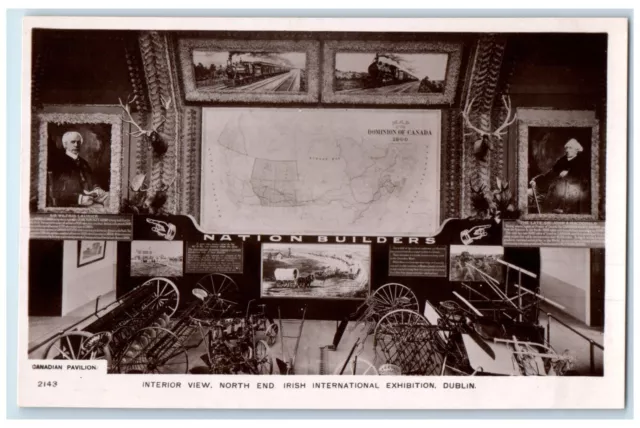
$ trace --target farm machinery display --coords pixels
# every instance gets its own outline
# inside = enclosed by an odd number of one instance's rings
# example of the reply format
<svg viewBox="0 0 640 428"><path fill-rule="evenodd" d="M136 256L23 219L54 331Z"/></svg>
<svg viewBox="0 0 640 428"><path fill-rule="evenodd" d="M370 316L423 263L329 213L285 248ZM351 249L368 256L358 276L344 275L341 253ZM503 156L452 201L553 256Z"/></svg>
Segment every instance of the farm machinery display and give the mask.
<svg viewBox="0 0 640 428"><path fill-rule="evenodd" d="M202 329L203 319L212 326L232 316L240 303L238 287L232 279L223 274L211 274L200 279L193 288L190 299L181 294L178 285L166 278L154 278L149 280L112 302L101 307L98 299L93 313L30 349L29 353L35 353L44 348L43 359L62 360L107 360L108 373L138 374L186 373L190 370L189 350L200 346L204 340L196 334ZM266 331L269 327L252 316L248 318L252 324L252 331L262 327ZM272 344L277 334L277 326L273 323L267 334L268 339ZM252 347L264 359L266 344ZM210 350L211 343L206 344Z"/></svg>
<svg viewBox="0 0 640 428"><path fill-rule="evenodd" d="M205 276L198 280L188 293L181 294L178 286L168 278L152 278L111 303L100 307L100 297L96 302L96 309L92 314L29 350L32 354L44 347L44 359L61 360L107 360L108 373L133 374L171 374L199 373L222 374L272 374L274 365L270 349L278 339L280 327L274 320L267 317L264 305L255 305L250 301L243 312L239 312L241 304L240 292L236 282L226 275L214 273ZM203 345L206 353L194 361L190 351Z"/></svg>
<svg viewBox="0 0 640 428"><path fill-rule="evenodd" d="M152 278L113 302L101 307L99 299L92 314L29 350L44 349L44 359L63 360L106 360L109 373L132 374L196 373L203 374L296 374L296 360L306 317L306 305L295 320L283 320L278 306L278 321L268 317L265 305L250 301L244 304L238 284L228 276L216 273L206 275L191 285L180 287L167 278ZM387 283L370 294L355 314L355 325L362 329L347 357L325 372L340 375L373 375L390 373L406 375L565 375L571 373L575 360L567 351L559 353L550 345L549 330L546 338L537 318L541 301L560 306L539 294L538 290L522 287L524 277L535 277L532 273L506 262L502 262L513 282L502 283L483 272L484 285L452 284L451 298L438 302L425 301L423 308L412 289L400 283ZM297 284L300 276L296 269L277 271L275 277ZM279 354L277 359L273 349L279 340Z"/></svg>
<svg viewBox="0 0 640 428"><path fill-rule="evenodd" d="M362 326L363 335L345 362L335 369L343 372L374 374L376 366L392 367L404 375L476 375L481 374L504 375L564 375L570 373L575 360L569 352L558 353L550 345L549 338L545 339L538 324L539 306L541 301L559 307L557 303L523 286L523 276L536 277L531 272L500 260L506 269L506 280L504 284L483 272L479 271L485 282L483 291L478 291L479 287L461 283L460 289L452 292L453 300L446 300L433 305L430 301L425 302L424 313L420 313L418 299L411 289L399 283L385 284L369 296L356 312L356 326ZM364 342L373 335L373 364L361 358L359 368L355 367Z"/></svg>

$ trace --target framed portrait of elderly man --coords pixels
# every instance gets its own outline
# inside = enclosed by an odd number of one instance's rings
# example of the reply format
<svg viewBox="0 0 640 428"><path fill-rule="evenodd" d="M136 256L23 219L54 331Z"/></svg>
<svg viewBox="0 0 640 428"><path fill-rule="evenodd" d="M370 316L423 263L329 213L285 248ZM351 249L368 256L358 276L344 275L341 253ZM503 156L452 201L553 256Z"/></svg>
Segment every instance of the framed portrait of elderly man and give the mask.
<svg viewBox="0 0 640 428"><path fill-rule="evenodd" d="M38 211L52 212L105 213L118 214L120 209L122 141L122 120L120 115L99 113L43 113L38 116L39 122L38 130L39 144L38 169Z"/></svg>
<svg viewBox="0 0 640 428"><path fill-rule="evenodd" d="M518 109L518 159L519 207L525 219L573 220L598 220L599 186L599 124L594 111L567 111L532 109Z"/></svg>

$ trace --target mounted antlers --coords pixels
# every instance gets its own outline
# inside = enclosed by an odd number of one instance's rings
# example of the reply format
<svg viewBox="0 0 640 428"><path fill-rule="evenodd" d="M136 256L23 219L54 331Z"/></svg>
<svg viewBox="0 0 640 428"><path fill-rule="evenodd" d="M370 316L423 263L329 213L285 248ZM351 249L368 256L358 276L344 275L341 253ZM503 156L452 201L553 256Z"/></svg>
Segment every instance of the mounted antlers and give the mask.
<svg viewBox="0 0 640 428"><path fill-rule="evenodd" d="M475 133L479 134L481 137L488 136L493 136L501 139L508 131L502 131L516 121L517 116L515 113L510 120L511 112L511 101L509 97L503 96L502 99L504 105L507 110L507 114L505 120L501 126L491 133L478 128L471 123L469 116L470 110L476 98L471 99L471 101L467 103L463 111L462 115L465 121L465 123L473 132L466 133L463 135L471 135Z"/></svg>
<svg viewBox="0 0 640 428"><path fill-rule="evenodd" d="M507 133L506 128L515 122L517 115L515 114L511 118L511 102L510 98L503 96L502 99L504 105L507 110L507 114L504 122L493 132L485 131L473 125L469 117L472 105L474 104L475 98L466 104L462 114L466 127L470 128L472 132L465 132L464 135L469 135L478 134L481 138L474 142L474 154L480 159L484 159L489 151L493 149L493 143L490 137L494 137L502 141L502 136Z"/></svg>
<svg viewBox="0 0 640 428"><path fill-rule="evenodd" d="M166 122L166 118L163 114L161 122L150 130L143 129L132 117L130 105L137 99L137 95L127 99L126 106L119 97L119 104L126 115L123 119L124 122L132 125L138 130L130 134L137 137L142 136L145 141L147 141L158 155L164 154L167 150L168 146L162 139L158 131L158 129ZM171 98L167 99L160 96L162 107L165 112L170 108L172 102Z"/></svg>

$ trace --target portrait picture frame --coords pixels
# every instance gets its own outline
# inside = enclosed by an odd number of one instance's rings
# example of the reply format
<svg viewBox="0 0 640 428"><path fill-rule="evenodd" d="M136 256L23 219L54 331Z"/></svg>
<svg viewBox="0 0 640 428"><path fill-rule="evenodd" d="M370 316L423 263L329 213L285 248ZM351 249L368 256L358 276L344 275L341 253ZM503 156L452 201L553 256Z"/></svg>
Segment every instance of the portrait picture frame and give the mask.
<svg viewBox="0 0 640 428"><path fill-rule="evenodd" d="M275 103L314 103L319 101L320 61L320 42L311 40L251 40L183 38L178 40L178 48L179 64L186 100L192 102L216 102L247 103L252 102ZM232 82L235 87L228 86L222 89L197 87L194 51L217 53L220 54L243 53L263 62L269 62L268 57L276 58L271 61L288 61L278 56L305 54L303 70L298 71L302 77L297 77L298 87L302 87L301 80L304 80L304 91L295 92L269 86L269 89L259 88L267 79L260 67L252 69L245 69L238 71L238 77L232 79L223 75L220 79L227 83ZM273 80L282 80L279 76L285 77L280 69L273 73ZM292 72L298 69L291 65Z"/></svg>
<svg viewBox="0 0 640 428"><path fill-rule="evenodd" d="M367 41L343 41L331 40L324 42L323 51L322 101L327 103L346 104L401 105L419 105L423 106L450 105L454 103L461 72L462 56L464 46L462 42L441 42L437 41L413 42ZM366 93L352 90L343 93L336 89L336 77L337 55L352 53L357 55L370 54L373 59L379 52L390 53L396 56L412 56L446 54L448 55L444 71L444 83L441 91L424 93L420 92L376 92ZM417 81L414 86L418 87L423 82Z"/></svg>
<svg viewBox="0 0 640 428"><path fill-rule="evenodd" d="M598 209L600 201L600 141L599 122L594 111L582 110L561 110L526 108L518 108L517 113L518 120L517 133L518 206L522 214L520 219L527 220L588 221L599 221ZM536 134L542 135L542 139L548 143L555 138L555 153L540 174L562 168L557 166L562 158L566 160L566 156L560 157L560 149L573 138L582 146L580 156L587 156L591 159L583 161L590 170L587 175L588 182L578 194L578 198L582 199L579 210L569 208L565 211L545 209L539 201L538 191L530 189L530 181L537 177L530 166L535 142L530 140L537 138ZM568 204L574 203L570 198L576 186L568 187L569 191ZM537 209L530 209L533 205ZM557 134L553 136L555 129Z"/></svg>
<svg viewBox="0 0 640 428"><path fill-rule="evenodd" d="M122 118L119 114L99 113L41 113L37 116L38 124L38 190L37 212L64 213L105 214L119 214L121 205L122 163L123 149L123 133ZM85 140L87 132L91 132L92 128L104 130L104 139L109 141L100 141L101 144L108 144L108 154L104 162L109 164L103 168L102 175L108 174L108 186L104 186L109 194L108 203L101 205L96 204L89 207L71 206L60 206L48 202L52 185L52 175L50 170L52 153L50 152L54 146L54 139L60 140L63 135L59 135L64 129L78 131ZM61 146L55 149L63 153ZM54 127L56 135L51 132Z"/></svg>
<svg viewBox="0 0 640 428"><path fill-rule="evenodd" d="M106 247L107 241L88 241L78 241L77 267L85 266L99 261L104 259L106 255Z"/></svg>

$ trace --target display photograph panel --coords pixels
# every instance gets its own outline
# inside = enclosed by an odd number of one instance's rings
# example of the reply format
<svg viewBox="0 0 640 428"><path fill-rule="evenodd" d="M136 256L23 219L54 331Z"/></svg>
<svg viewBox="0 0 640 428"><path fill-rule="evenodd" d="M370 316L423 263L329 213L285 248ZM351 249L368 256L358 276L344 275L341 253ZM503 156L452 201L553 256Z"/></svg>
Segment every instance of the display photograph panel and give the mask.
<svg viewBox="0 0 640 428"><path fill-rule="evenodd" d="M300 244L296 245L282 244L265 244L262 249L262 278L261 297L352 299L363 299L367 296L370 285L370 271L371 267L370 254L371 248L366 245L342 245Z"/></svg>
<svg viewBox="0 0 640 428"><path fill-rule="evenodd" d="M347 93L377 93L381 94L390 93L443 93L448 59L448 54L407 54L385 53L337 53L336 58L336 92Z"/></svg>

